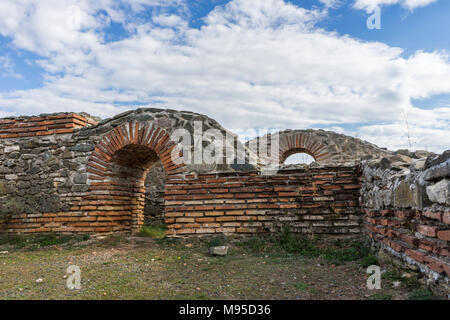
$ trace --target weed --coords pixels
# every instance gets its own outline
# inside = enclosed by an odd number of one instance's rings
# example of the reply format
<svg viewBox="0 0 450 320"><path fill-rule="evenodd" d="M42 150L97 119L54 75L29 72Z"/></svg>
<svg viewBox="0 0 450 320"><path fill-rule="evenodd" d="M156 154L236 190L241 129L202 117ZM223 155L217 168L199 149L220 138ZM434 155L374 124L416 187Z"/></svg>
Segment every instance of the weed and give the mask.
<svg viewBox="0 0 450 320"><path fill-rule="evenodd" d="M370 300L391 300L393 296L392 294L384 293L376 293L369 297Z"/></svg>
<svg viewBox="0 0 450 320"><path fill-rule="evenodd" d="M388 280L393 282L398 280L401 284L403 288L412 289L416 289L421 287L421 285L416 274L409 274L408 278L401 275L408 274L406 271L398 268L393 268L395 269L388 270L382 274L382 279Z"/></svg>
<svg viewBox="0 0 450 320"><path fill-rule="evenodd" d="M305 283L300 282L293 284L293 285L297 290L304 291L308 289L309 287L309 285Z"/></svg>
<svg viewBox="0 0 450 320"><path fill-rule="evenodd" d="M266 250L270 244L270 240L262 237L250 237L237 242L237 246L244 248L252 252L253 253L260 253Z"/></svg>
<svg viewBox="0 0 450 320"><path fill-rule="evenodd" d="M88 240L91 237L87 234L79 235L62 235L51 233L47 234L39 235L36 236L14 235L8 235L0 237L0 245L8 245L18 249L27 248L25 249L33 250L38 248L71 243Z"/></svg>
<svg viewBox="0 0 450 320"><path fill-rule="evenodd" d="M161 239L165 237L165 233L167 229L166 225L160 224L157 224L153 225L143 226L139 235L144 237L148 237L156 239Z"/></svg>
<svg viewBox="0 0 450 320"><path fill-rule="evenodd" d="M366 268L372 265L378 265L378 261L376 257L370 254L362 258L361 259L360 263L363 268Z"/></svg>
<svg viewBox="0 0 450 320"><path fill-rule="evenodd" d="M297 253L305 256L312 257L316 257L320 254L320 250L316 246L317 239L315 238L309 239L303 236L298 235L294 235L294 234L290 232L290 226L283 226L281 235L279 243L282 248L289 253Z"/></svg>
<svg viewBox="0 0 450 320"><path fill-rule="evenodd" d="M223 246L227 244L227 239L223 236L218 236L216 237L212 237L207 239L205 243L206 243L207 247L210 247Z"/></svg>
<svg viewBox="0 0 450 320"><path fill-rule="evenodd" d="M408 297L408 300L435 300L439 298L435 297L429 289L425 287L420 287L412 292Z"/></svg>

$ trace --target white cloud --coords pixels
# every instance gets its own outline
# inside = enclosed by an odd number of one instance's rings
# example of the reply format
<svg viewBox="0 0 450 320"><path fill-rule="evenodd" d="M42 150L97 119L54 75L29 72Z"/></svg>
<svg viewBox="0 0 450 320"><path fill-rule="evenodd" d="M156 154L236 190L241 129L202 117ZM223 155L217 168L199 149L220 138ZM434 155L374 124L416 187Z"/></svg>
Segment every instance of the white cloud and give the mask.
<svg viewBox="0 0 450 320"><path fill-rule="evenodd" d="M14 68L14 64L9 56L0 56L0 77L10 77L18 79L21 79L23 76L20 74L15 72Z"/></svg>
<svg viewBox="0 0 450 320"><path fill-rule="evenodd" d="M326 9L307 10L279 0L265 0L257 1L235 0L223 7L218 7L204 19L205 25L200 29L189 28L185 5L172 1L176 13L153 1L135 0L127 11L112 1L79 1L78 5L83 12L82 29L68 29L64 19L69 1L22 1L2 1L0 5L0 34L10 37L17 48L29 50L42 56L39 63L46 71L44 84L41 88L0 93L0 115L64 111L84 111L104 117L113 115L129 108L123 104L140 104L196 111L209 115L231 130L261 127L296 128L326 126L343 129L348 124L362 127L353 131L375 143L392 148L404 147L403 113L410 109L411 131L417 146L427 145L430 150L441 151L447 146L450 109L446 108L427 110L415 109L410 102L412 98L424 98L437 93L450 92L450 67L448 54L444 52L418 52L405 59L402 49L375 42L364 42L316 28L315 23L326 16ZM111 19L124 25L131 33L124 39L107 43L103 37L104 28ZM160 8L152 13L152 21L138 21L135 13L150 4ZM108 16L96 14L103 7Z"/></svg>
<svg viewBox="0 0 450 320"><path fill-rule="evenodd" d="M331 8L335 8L339 6L343 3L343 0L319 0L319 2L323 3L326 7Z"/></svg>
<svg viewBox="0 0 450 320"><path fill-rule="evenodd" d="M419 7L423 7L435 2L439 0L355 0L354 7L358 9L365 9L370 8L375 6L390 5L398 4L410 10L412 10Z"/></svg>

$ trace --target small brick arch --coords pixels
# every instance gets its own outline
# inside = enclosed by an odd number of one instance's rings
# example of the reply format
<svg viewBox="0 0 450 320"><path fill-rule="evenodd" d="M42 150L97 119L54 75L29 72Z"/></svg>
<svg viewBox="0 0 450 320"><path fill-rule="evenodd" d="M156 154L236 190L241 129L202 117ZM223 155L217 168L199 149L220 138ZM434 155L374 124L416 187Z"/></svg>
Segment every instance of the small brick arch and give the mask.
<svg viewBox="0 0 450 320"><path fill-rule="evenodd" d="M129 122L120 125L102 136L89 158L87 166L89 190L84 202L84 208L90 216L98 216L96 221L105 221L105 231L131 230L133 232L137 232L143 224L143 216L145 201L145 188L144 184L146 175L151 167L157 160L161 160L165 171L166 179L176 178L186 172L186 166L183 161L182 153L176 143L171 140L169 134L162 128L143 122Z"/></svg>
<svg viewBox="0 0 450 320"><path fill-rule="evenodd" d="M279 154L280 164L284 163L287 158L292 155L296 153L304 153L308 154L314 158L318 162L325 160L331 157L330 153L328 152L327 147L320 142L316 139L312 138L310 135L299 132L295 132L289 135L281 134L279 139Z"/></svg>

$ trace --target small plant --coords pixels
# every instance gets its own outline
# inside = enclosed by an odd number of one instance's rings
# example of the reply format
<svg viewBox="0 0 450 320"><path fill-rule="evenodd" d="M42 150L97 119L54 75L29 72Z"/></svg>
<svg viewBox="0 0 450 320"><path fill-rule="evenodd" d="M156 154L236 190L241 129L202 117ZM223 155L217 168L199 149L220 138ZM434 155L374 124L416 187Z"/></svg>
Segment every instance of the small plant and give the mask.
<svg viewBox="0 0 450 320"><path fill-rule="evenodd" d="M143 226L140 233L138 234L141 236L148 237L156 239L161 239L165 237L165 235L167 228L165 225L161 224L157 224L153 225Z"/></svg>
<svg viewBox="0 0 450 320"><path fill-rule="evenodd" d="M366 268L372 265L378 265L378 261L376 257L370 254L361 259L360 263L362 267Z"/></svg>
<svg viewBox="0 0 450 320"><path fill-rule="evenodd" d="M267 250L272 243L273 239L269 237L250 237L237 242L237 246L242 247L249 250L253 253L261 253Z"/></svg>
<svg viewBox="0 0 450 320"><path fill-rule="evenodd" d="M320 254L320 250L316 247L317 239L315 238L309 239L303 236L298 235L294 235L290 230L290 226L286 225L283 226L279 243L282 248L289 253L298 253L307 256L312 257L316 257Z"/></svg>
<svg viewBox="0 0 450 320"><path fill-rule="evenodd" d="M382 279L388 280L393 282L398 281L400 282L402 287L408 289L417 289L421 287L421 285L417 276L418 275L412 274L412 275L408 273L404 270L398 268L394 268L383 273L382 275ZM409 276L404 276L407 275Z"/></svg>
<svg viewBox="0 0 450 320"><path fill-rule="evenodd" d="M309 287L309 285L305 283L301 282L299 282L292 285L298 290L303 291L304 291L308 289Z"/></svg>
<svg viewBox="0 0 450 320"><path fill-rule="evenodd" d="M223 236L219 236L215 237L212 237L207 239L206 244L208 247L212 247L223 246L227 244L227 239Z"/></svg>
<svg viewBox="0 0 450 320"><path fill-rule="evenodd" d="M425 287L420 287L412 292L408 297L408 300L436 300L439 298L435 296L434 296L430 289Z"/></svg>
<svg viewBox="0 0 450 320"><path fill-rule="evenodd" d="M14 235L7 235L0 238L0 245L9 245L14 247L18 249L24 248L31 249L31 250L50 246L76 242L88 240L91 237L87 234L79 235L62 235L51 233L47 234L39 235L36 236Z"/></svg>
<svg viewBox="0 0 450 320"><path fill-rule="evenodd" d="M393 296L392 294L384 293L377 293L369 297L370 300L391 300Z"/></svg>

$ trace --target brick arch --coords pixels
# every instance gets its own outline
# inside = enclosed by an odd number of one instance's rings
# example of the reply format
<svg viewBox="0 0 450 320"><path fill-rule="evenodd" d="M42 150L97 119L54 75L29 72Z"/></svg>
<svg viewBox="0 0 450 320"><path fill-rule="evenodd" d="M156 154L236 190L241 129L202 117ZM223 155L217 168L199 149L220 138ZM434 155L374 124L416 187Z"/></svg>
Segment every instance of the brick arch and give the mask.
<svg viewBox="0 0 450 320"><path fill-rule="evenodd" d="M291 155L298 153L304 153L308 154L314 158L318 162L329 159L331 155L328 151L326 146L317 139L307 134L300 132L296 132L289 134L280 134L279 141L279 154L280 164L284 163L287 158Z"/></svg>
<svg viewBox="0 0 450 320"><path fill-rule="evenodd" d="M139 230L143 223L143 213L145 201L145 188L144 184L147 173L156 161L161 160L165 171L166 179L173 179L186 172L186 167L183 161L182 153L164 129L144 122L129 122L118 126L109 132L103 135L90 156L87 165L89 190L84 202L84 208L89 211L86 215L96 217L97 227L103 227L105 231L130 231L135 232ZM178 158L171 159L174 153Z"/></svg>

